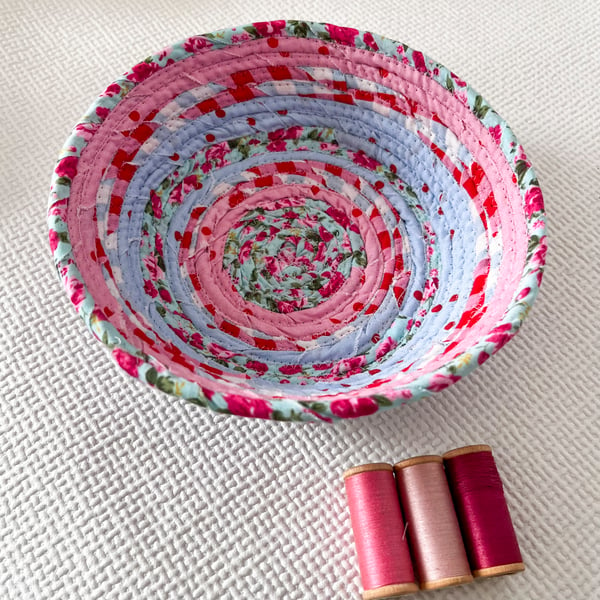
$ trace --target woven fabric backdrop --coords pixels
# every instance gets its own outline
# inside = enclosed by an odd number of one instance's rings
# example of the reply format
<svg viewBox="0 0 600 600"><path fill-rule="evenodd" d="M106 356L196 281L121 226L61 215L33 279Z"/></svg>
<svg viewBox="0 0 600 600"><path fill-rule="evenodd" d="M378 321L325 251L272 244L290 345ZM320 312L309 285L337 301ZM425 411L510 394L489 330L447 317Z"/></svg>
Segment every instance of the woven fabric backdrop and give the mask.
<svg viewBox="0 0 600 600"><path fill-rule="evenodd" d="M453 0L403 3L378 0L259 0L249 3L238 0L105 0L99 4L70 0L0 0L0 182L0 480L0 599L95 599L359 599L360 586L341 473L346 467L366 461L396 461L416 454L437 453L468 443L490 443L494 448L528 570L523 574L415 596L419 598L497 600L592 599L600 592L600 488L599 309L600 141L596 112L600 99L600 6L595 0L468 3ZM471 376L432 398L406 408L336 425L303 426L219 416L153 391L125 376L83 327L62 290L51 265L45 219L50 174L64 139L96 95L121 73L152 52L186 36L227 26L274 18L295 18L330 22L374 31L407 43L448 66L474 86L511 125L537 169L547 205L551 242L546 276L538 302L517 338Z"/></svg>

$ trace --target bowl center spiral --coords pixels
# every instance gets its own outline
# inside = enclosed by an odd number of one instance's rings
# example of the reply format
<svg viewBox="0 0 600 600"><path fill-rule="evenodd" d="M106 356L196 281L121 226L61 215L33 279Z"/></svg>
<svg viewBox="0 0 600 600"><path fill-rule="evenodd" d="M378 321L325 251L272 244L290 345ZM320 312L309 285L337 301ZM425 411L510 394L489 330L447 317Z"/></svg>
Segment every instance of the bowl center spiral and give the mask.
<svg viewBox="0 0 600 600"><path fill-rule="evenodd" d="M313 308L337 292L347 279L354 266L365 267L367 262L363 241L356 225L351 224L347 215L325 202L311 198L282 198L269 207L256 207L246 212L229 231L223 258L223 267L229 274L233 286L244 300L276 313L287 313Z"/></svg>

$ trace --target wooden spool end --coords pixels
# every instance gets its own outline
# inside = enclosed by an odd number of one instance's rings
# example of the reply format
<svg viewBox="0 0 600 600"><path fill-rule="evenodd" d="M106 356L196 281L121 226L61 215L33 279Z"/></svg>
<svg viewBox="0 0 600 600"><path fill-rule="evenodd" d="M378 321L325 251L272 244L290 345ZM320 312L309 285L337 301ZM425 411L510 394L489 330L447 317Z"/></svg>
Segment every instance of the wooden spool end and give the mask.
<svg viewBox="0 0 600 600"><path fill-rule="evenodd" d="M473 576L469 574L468 575L464 575L446 578L435 581L425 582L421 582L420 586L422 590L434 590L439 589L471 583L473 580Z"/></svg>
<svg viewBox="0 0 600 600"><path fill-rule="evenodd" d="M526 565L522 562L517 562L504 565L500 565L482 569L473 570L473 575L478 578L493 577L511 574L524 571Z"/></svg>
<svg viewBox="0 0 600 600"><path fill-rule="evenodd" d="M484 452L492 452L491 446L483 444L479 444L477 445L471 445L455 449L448 452L443 455L443 460L448 460L459 456L473 453Z"/></svg>
<svg viewBox="0 0 600 600"><path fill-rule="evenodd" d="M394 465L394 471L398 471L409 467L421 464L430 463L437 463L441 464L443 461L443 457L436 455L426 455L412 458L399 462Z"/></svg>
<svg viewBox="0 0 600 600"><path fill-rule="evenodd" d="M419 586L415 583L405 583L399 584L389 585L370 590L365 590L363 593L363 600L382 600L395 598L407 594L413 593L419 591Z"/></svg>
<svg viewBox="0 0 600 600"><path fill-rule="evenodd" d="M343 477L344 480L355 475L366 472L379 471L393 471L392 465L388 463L370 463L366 464L355 466L348 469L344 472Z"/></svg>

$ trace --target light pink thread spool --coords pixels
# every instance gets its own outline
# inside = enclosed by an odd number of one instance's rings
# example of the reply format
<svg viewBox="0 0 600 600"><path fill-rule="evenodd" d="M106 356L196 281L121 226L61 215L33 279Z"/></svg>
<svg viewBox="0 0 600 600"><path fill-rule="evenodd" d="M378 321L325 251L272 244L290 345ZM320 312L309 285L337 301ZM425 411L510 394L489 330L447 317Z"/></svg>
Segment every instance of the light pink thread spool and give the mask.
<svg viewBox="0 0 600 600"><path fill-rule="evenodd" d="M397 463L394 467L402 508L407 524L408 540L422 590L429 590L467 583L473 580L452 499L443 468L443 459L439 456L421 456Z"/></svg>
<svg viewBox="0 0 600 600"><path fill-rule="evenodd" d="M396 489L392 465L383 463L375 463L354 467L344 472L344 477L362 582L364 590L363 600L377 600L385 598L392 598L418 591L405 533L405 528Z"/></svg>

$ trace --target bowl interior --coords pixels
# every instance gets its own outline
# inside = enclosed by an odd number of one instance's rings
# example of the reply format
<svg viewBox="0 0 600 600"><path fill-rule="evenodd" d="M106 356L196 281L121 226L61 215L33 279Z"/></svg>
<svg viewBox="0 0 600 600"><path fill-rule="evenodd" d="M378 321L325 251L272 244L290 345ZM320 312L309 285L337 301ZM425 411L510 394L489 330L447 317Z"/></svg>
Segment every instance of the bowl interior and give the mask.
<svg viewBox="0 0 600 600"><path fill-rule="evenodd" d="M144 61L107 88L76 127L55 171L49 215L51 244L61 277L77 310L126 371L156 387L218 410L254 416L307 420L362 415L442 389L485 360L515 334L538 290L545 251L542 197L530 164L506 123L469 86L445 68L404 45L370 33L324 24L276 21L235 28L188 39Z"/></svg>

